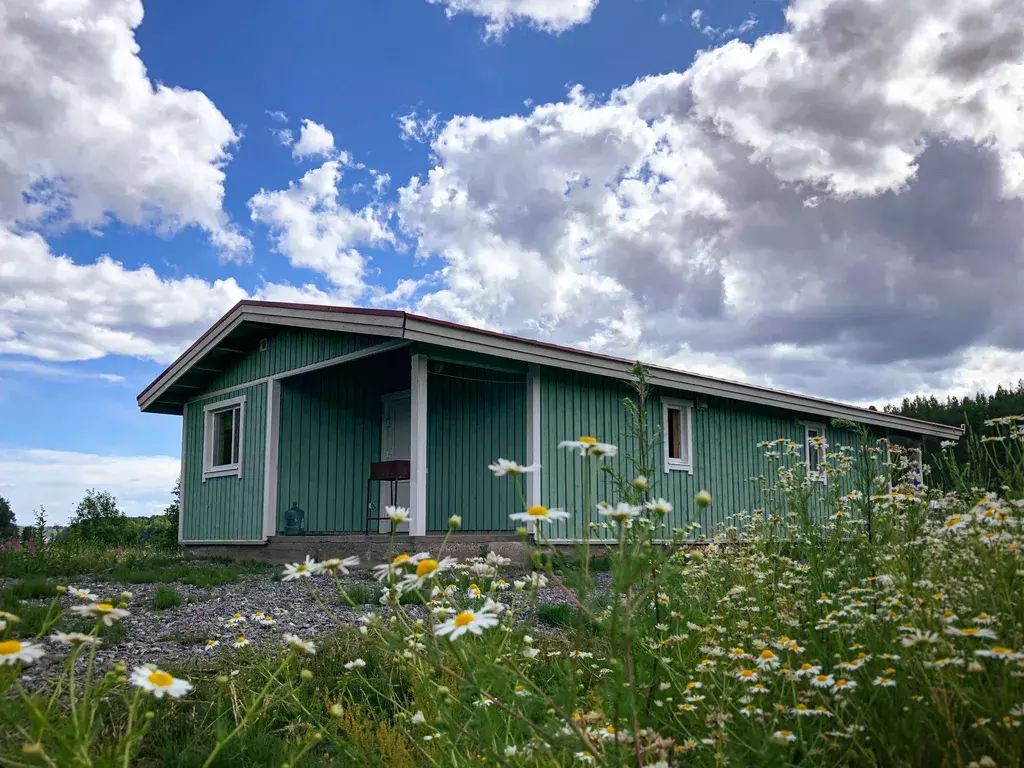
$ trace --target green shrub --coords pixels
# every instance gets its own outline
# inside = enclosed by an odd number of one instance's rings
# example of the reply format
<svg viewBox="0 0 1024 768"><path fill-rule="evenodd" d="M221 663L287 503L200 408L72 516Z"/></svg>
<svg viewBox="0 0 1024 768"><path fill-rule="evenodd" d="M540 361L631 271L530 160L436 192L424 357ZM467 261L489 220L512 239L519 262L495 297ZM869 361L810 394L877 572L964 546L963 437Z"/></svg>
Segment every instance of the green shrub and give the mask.
<svg viewBox="0 0 1024 768"><path fill-rule="evenodd" d="M153 600L154 607L158 610L162 610L179 606L182 602L182 598L178 591L172 587L162 585L156 588Z"/></svg>
<svg viewBox="0 0 1024 768"><path fill-rule="evenodd" d="M345 590L350 600L357 605L364 605L377 604L381 594L381 590L376 584L357 584L346 586ZM348 603L343 597L339 596L339 602L347 605Z"/></svg>

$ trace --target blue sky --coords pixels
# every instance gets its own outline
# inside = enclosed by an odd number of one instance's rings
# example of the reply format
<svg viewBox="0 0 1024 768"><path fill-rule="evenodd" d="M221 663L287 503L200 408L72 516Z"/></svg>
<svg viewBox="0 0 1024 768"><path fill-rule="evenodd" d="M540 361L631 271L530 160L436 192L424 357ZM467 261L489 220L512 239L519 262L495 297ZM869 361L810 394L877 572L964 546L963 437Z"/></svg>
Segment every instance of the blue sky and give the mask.
<svg viewBox="0 0 1024 768"><path fill-rule="evenodd" d="M42 503L54 521L64 521L87 486L110 487L132 514L150 514L166 503L180 448L179 419L139 414L133 398L182 349L237 300L247 296L392 307L859 403L882 403L920 392L961 393L1017 377L1022 368L1020 321L1007 300L1019 286L1024 132L1011 117L1023 105L1021 49L998 44L997 27L1024 36L1018 4L991 0L989 38L957 6L894 0L905 12L882 15L870 0L757 0L713 3L697 0L407 0L257 4L88 0L77 10L41 8L30 0L0 0L0 42L0 127L12 138L0 141L0 494L11 498L21 523ZM961 105L978 92L986 95L981 120Z"/></svg>

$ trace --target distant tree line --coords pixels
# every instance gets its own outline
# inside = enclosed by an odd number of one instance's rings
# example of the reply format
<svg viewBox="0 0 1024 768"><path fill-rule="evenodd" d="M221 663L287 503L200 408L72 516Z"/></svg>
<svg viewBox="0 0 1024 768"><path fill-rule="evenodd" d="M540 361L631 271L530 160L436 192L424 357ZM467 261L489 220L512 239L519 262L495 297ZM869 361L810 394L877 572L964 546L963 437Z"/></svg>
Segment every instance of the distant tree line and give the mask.
<svg viewBox="0 0 1024 768"><path fill-rule="evenodd" d="M45 510L41 507L35 513L35 526L17 526L14 510L6 498L0 497L0 542L19 537L24 545L37 545L42 539L59 541L77 540L100 543L111 546L122 546L143 542L172 546L177 546L178 516L180 497L180 480L173 489L173 501L162 514L146 517L127 517L119 507L116 499L109 491L89 489L76 507L74 515L68 526L47 526Z"/></svg>
<svg viewBox="0 0 1024 768"><path fill-rule="evenodd" d="M969 468L978 486L988 487L999 474L991 464L991 453L979 449L979 440L985 436L995 434L995 428L985 425L986 421L1012 415L1024 415L1024 378L1014 386L998 386L994 392L986 394L981 392L959 398L952 395L941 401L934 396L906 398L898 405L888 405L883 408L886 412L953 426L966 426L965 436L953 450L959 464ZM924 445L925 461L932 466L935 479L941 483L946 480L937 460L928 460L941 450L940 440L936 438L927 438ZM1002 434L1006 435L1006 428L1002 427Z"/></svg>

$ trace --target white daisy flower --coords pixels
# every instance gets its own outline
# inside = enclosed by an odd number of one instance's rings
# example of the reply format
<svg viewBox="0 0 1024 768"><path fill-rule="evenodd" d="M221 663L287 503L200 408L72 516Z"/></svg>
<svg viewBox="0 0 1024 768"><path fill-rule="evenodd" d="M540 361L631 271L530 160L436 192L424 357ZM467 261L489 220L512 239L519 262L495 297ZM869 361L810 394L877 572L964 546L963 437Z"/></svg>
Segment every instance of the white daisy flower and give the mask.
<svg viewBox="0 0 1024 768"><path fill-rule="evenodd" d="M344 668L348 670L359 669L365 668L366 662L361 658L356 658L351 661L344 664Z"/></svg>
<svg viewBox="0 0 1024 768"><path fill-rule="evenodd" d="M380 581L385 581L393 575L402 572L406 566L413 565L425 558L429 557L428 553L421 553L411 556L406 553L400 553L393 558L391 562L377 565L372 569L376 578Z"/></svg>
<svg viewBox="0 0 1024 768"><path fill-rule="evenodd" d="M294 563L286 565L282 575L282 581L290 581L302 578L309 578L318 571L319 566L308 554L302 563Z"/></svg>
<svg viewBox="0 0 1024 768"><path fill-rule="evenodd" d="M562 519L568 519L571 514L561 509L550 509L542 505L532 505L524 512L514 513L510 515L510 520L523 521L546 522Z"/></svg>
<svg viewBox="0 0 1024 768"><path fill-rule="evenodd" d="M318 564L317 568L318 572L333 573L339 573L343 575L349 574L349 569L359 566L360 560L358 556L351 556L343 559L339 558L331 558Z"/></svg>
<svg viewBox="0 0 1024 768"><path fill-rule="evenodd" d="M613 507L609 504L605 502L597 504L598 514L603 517L608 517L620 523L626 522L639 515L642 508L631 505L626 502L620 502Z"/></svg>
<svg viewBox="0 0 1024 768"><path fill-rule="evenodd" d="M93 601L97 601L99 599L97 595L93 593L86 588L78 588L69 585L67 588L67 594L76 599Z"/></svg>
<svg viewBox="0 0 1024 768"><path fill-rule="evenodd" d="M796 742L796 735L792 732L788 730L777 730L772 734L772 738L778 741L789 743Z"/></svg>
<svg viewBox="0 0 1024 768"><path fill-rule="evenodd" d="M648 502L644 506L652 513L659 516L665 516L671 514L673 507L670 502L662 498L659 498Z"/></svg>
<svg viewBox="0 0 1024 768"><path fill-rule="evenodd" d="M398 586L402 592L423 587L429 581L444 571L453 568L457 562L456 558L448 557L438 561L426 556L416 562L416 569L414 573L406 574Z"/></svg>
<svg viewBox="0 0 1024 768"><path fill-rule="evenodd" d="M206 643L205 648L207 651L211 651L219 645L219 641L215 639L209 639Z"/></svg>
<svg viewBox="0 0 1024 768"><path fill-rule="evenodd" d="M310 640L304 640L294 634L286 633L283 637L284 642L294 649L312 655L316 653L315 644Z"/></svg>
<svg viewBox="0 0 1024 768"><path fill-rule="evenodd" d="M237 636L232 644L235 649L240 648L248 646L252 643L244 636Z"/></svg>
<svg viewBox="0 0 1024 768"><path fill-rule="evenodd" d="M535 471L540 467L536 464L527 466L522 465L510 460L499 458L495 463L488 465L488 469L492 472L495 477L501 477L507 475L518 475L530 473Z"/></svg>
<svg viewBox="0 0 1024 768"><path fill-rule="evenodd" d="M566 448L579 451L580 456L596 456L600 458L614 458L617 454L617 448L615 445L599 442L596 438L589 436L581 436L577 441L563 441L559 443L559 448Z"/></svg>
<svg viewBox="0 0 1024 768"><path fill-rule="evenodd" d="M157 698L162 698L166 695L172 698L179 698L187 694L194 686L186 680L175 678L170 674L151 666L139 666L133 671L130 681L133 685L153 694Z"/></svg>
<svg viewBox="0 0 1024 768"><path fill-rule="evenodd" d="M65 633L61 632L55 632L48 637L51 641L67 645L77 646L82 645L101 645L101 640L93 635L85 634L78 632Z"/></svg>
<svg viewBox="0 0 1024 768"><path fill-rule="evenodd" d="M830 675L824 674L822 673L809 678L810 684L815 687L824 689L833 687L835 684L834 678Z"/></svg>
<svg viewBox="0 0 1024 768"><path fill-rule="evenodd" d="M975 626L971 627L959 628L950 626L945 629L946 634L962 637L970 637L994 639L997 637L995 632L990 629Z"/></svg>
<svg viewBox="0 0 1024 768"><path fill-rule="evenodd" d="M110 603L102 602L104 603L93 603L85 605L76 605L71 607L72 612L85 616L102 620L105 625L110 626L116 621L129 616L131 612L116 607Z"/></svg>
<svg viewBox="0 0 1024 768"><path fill-rule="evenodd" d="M392 506L390 505L385 507L385 514L392 524L392 526L396 526L409 520L410 516L409 509L399 506Z"/></svg>
<svg viewBox="0 0 1024 768"><path fill-rule="evenodd" d="M441 636L448 635L450 640L454 641L464 634L468 632L478 635L482 634L484 629L492 628L499 623L498 615L485 611L475 611L468 609L463 611L437 627L434 635Z"/></svg>
<svg viewBox="0 0 1024 768"><path fill-rule="evenodd" d="M0 666L11 665L19 662L31 664L46 654L42 645L33 643L24 643L15 639L0 640Z"/></svg>
<svg viewBox="0 0 1024 768"><path fill-rule="evenodd" d="M772 650L764 649L755 661L757 668L764 670L773 670L779 668L779 660L776 654Z"/></svg>
<svg viewBox="0 0 1024 768"><path fill-rule="evenodd" d="M873 679L873 685L880 687L896 687L896 682L892 679L888 677L880 676Z"/></svg>
<svg viewBox="0 0 1024 768"><path fill-rule="evenodd" d="M421 710L419 710L411 717L410 722L414 725L420 725L425 722L425 718Z"/></svg>

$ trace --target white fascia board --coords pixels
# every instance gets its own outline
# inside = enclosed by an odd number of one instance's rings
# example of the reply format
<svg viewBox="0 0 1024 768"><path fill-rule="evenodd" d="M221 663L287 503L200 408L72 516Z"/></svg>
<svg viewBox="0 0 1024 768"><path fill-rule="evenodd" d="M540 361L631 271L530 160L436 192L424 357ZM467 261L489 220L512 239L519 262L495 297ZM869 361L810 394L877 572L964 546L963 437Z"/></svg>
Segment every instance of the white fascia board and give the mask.
<svg viewBox="0 0 1024 768"><path fill-rule="evenodd" d="M914 434L927 435L956 440L963 434L959 428L927 423L879 411L875 412L797 395L745 385L649 365L651 383L660 386L821 416L846 419L856 423L887 427ZM410 317L406 325L406 339L414 340L471 351L625 380L632 379L632 362L591 356L585 353L536 345L526 341L477 333L458 328L439 326Z"/></svg>

